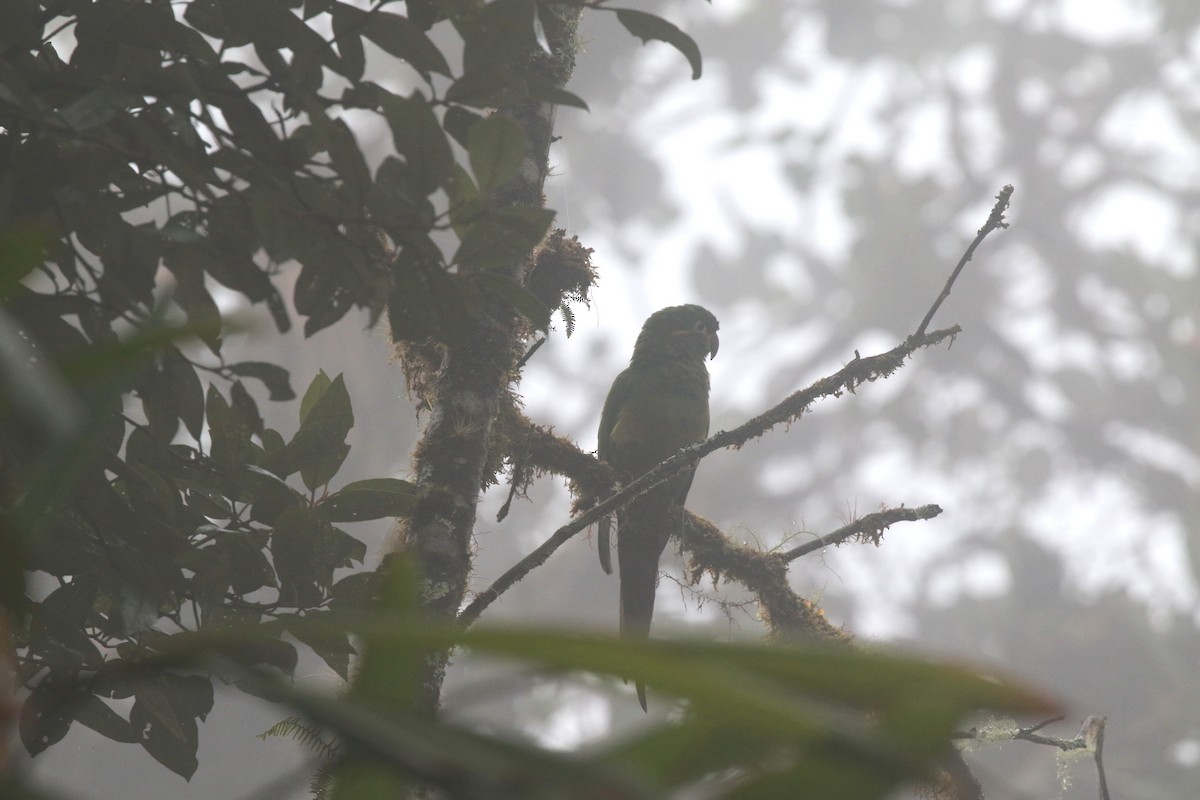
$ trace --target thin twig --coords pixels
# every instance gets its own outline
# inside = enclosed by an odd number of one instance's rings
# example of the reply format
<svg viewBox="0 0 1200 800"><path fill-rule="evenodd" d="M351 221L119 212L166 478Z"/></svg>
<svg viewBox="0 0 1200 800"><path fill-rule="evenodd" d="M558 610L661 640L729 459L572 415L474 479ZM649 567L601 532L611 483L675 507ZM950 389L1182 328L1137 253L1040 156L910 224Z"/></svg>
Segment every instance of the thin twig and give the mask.
<svg viewBox="0 0 1200 800"><path fill-rule="evenodd" d="M1054 747L1064 752L1083 750L1093 752L1099 780L1099 800L1111 800L1102 760L1102 754L1106 723L1106 717L1093 715L1085 718L1076 736L1070 739L1042 735L1036 732L1048 725L1063 720L1062 715L1027 728L1019 728L1008 737L1013 740L1027 741L1037 744ZM969 731L953 734L954 739L994 740L998 738L993 732L983 735L975 728Z"/></svg>
<svg viewBox="0 0 1200 800"><path fill-rule="evenodd" d="M532 357L547 341L547 337L544 336L533 343L533 344L516 364L514 369L519 370L525 366Z"/></svg>
<svg viewBox="0 0 1200 800"><path fill-rule="evenodd" d="M529 440L532 436L532 430L527 433L525 448L520 457L513 459L513 464L511 472L510 491L505 501L496 516L498 522L504 521L511 509L512 503L519 491L524 480L525 466L528 458Z"/></svg>
<svg viewBox="0 0 1200 800"><path fill-rule="evenodd" d="M521 559L498 578L485 590L479 593L458 615L458 623L465 628L472 624L489 605L532 570L544 563L555 550L575 535L602 517L617 510L634 496L652 487L637 486L634 482L558 529L544 542L528 555Z"/></svg>
<svg viewBox="0 0 1200 800"><path fill-rule="evenodd" d="M953 271L942 291L929 310L920 324L915 335L922 336L942 303L949 297L953 285L968 261L972 259L975 249L990 232L999 228L1007 228L1008 224L1004 220L1004 212L1008 207L1014 187L1009 184L1004 186L996 197L996 202L985 224L978 230L975 238L966 250Z"/></svg>
<svg viewBox="0 0 1200 800"><path fill-rule="evenodd" d="M1062 721L1066 718L1065 715L1058 715L1058 716L1050 718L1036 725L1021 730L1028 734L1036 733L1049 725Z"/></svg>
<svg viewBox="0 0 1200 800"><path fill-rule="evenodd" d="M1085 719L1078 735L1089 747L1094 753L1094 758L1096 765L1099 783L1099 794L1100 800L1110 800L1106 776L1102 760L1102 755L1106 724L1106 717L1100 716L1090 716Z"/></svg>
<svg viewBox="0 0 1200 800"><path fill-rule="evenodd" d="M863 517L830 533L784 552L783 557L787 562L832 545L837 545L857 535L870 534L877 537L887 528L896 522L926 520L937 516L943 512L935 503L915 508L895 508L873 513Z"/></svg>

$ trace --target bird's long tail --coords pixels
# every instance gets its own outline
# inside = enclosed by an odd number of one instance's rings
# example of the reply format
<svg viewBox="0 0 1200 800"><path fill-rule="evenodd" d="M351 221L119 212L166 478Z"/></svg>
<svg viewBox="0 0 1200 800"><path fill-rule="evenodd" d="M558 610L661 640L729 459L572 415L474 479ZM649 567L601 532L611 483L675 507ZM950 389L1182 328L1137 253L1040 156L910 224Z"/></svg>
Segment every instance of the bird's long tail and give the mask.
<svg viewBox="0 0 1200 800"><path fill-rule="evenodd" d="M659 571L659 558L669 538L669 530L661 516L636 513L623 515L618 533L618 564L620 576L620 633L623 638L643 642L649 638ZM638 698L643 710L647 709L645 686L636 681ZM650 525L645 516L656 517Z"/></svg>
<svg viewBox="0 0 1200 800"><path fill-rule="evenodd" d="M606 575L612 575L611 552L611 531L614 520L613 516L609 515L602 518L599 523L598 542L598 549L599 559L602 569Z"/></svg>

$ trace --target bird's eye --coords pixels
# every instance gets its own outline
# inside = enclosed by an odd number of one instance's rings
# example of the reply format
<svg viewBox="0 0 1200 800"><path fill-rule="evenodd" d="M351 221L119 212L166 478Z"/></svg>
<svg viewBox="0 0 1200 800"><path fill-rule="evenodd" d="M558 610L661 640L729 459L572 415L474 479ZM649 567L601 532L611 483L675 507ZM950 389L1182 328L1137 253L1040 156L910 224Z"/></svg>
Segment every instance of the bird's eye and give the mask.
<svg viewBox="0 0 1200 800"><path fill-rule="evenodd" d="M694 325L694 330L702 332L706 332L706 324L702 321L697 321Z"/></svg>

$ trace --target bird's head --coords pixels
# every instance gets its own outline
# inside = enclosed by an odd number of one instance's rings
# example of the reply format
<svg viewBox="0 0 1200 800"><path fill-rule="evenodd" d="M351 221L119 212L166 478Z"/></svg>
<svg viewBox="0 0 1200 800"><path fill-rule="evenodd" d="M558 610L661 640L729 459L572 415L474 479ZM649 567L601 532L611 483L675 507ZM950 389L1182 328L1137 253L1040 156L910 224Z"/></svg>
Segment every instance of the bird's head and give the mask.
<svg viewBox="0 0 1200 800"><path fill-rule="evenodd" d="M651 315L644 324L634 348L634 360L642 353L665 350L694 358L702 362L706 356L712 358L717 354L719 346L719 322L711 312L699 305L688 304L664 308Z"/></svg>

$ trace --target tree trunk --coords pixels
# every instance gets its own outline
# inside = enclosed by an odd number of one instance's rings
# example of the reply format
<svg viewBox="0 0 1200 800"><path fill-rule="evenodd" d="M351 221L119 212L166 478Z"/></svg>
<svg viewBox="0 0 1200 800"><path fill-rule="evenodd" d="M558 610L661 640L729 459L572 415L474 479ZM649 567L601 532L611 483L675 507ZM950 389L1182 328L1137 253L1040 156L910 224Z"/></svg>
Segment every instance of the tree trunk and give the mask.
<svg viewBox="0 0 1200 800"><path fill-rule="evenodd" d="M414 454L414 475L420 498L412 516L400 522L397 547L416 561L422 578L421 604L425 613L435 621L453 624L464 601L472 560L472 537L480 493L499 467L501 454L489 452L494 422L501 407L501 399L513 381L524 330L508 305L485 297L485 306L459 344L442 349L437 375L427 375L421 398L429 407L429 420ZM521 172L497 191L493 198L497 206L542 205L555 107L548 103L528 100L495 110L519 123L529 146ZM534 43L526 57L527 71L561 89L573 71L579 8L565 4L538 6L551 53ZM428 657L417 708L431 714L437 710L449 652L439 652ZM524 259L502 270L517 280L523 280L526 264Z"/></svg>

